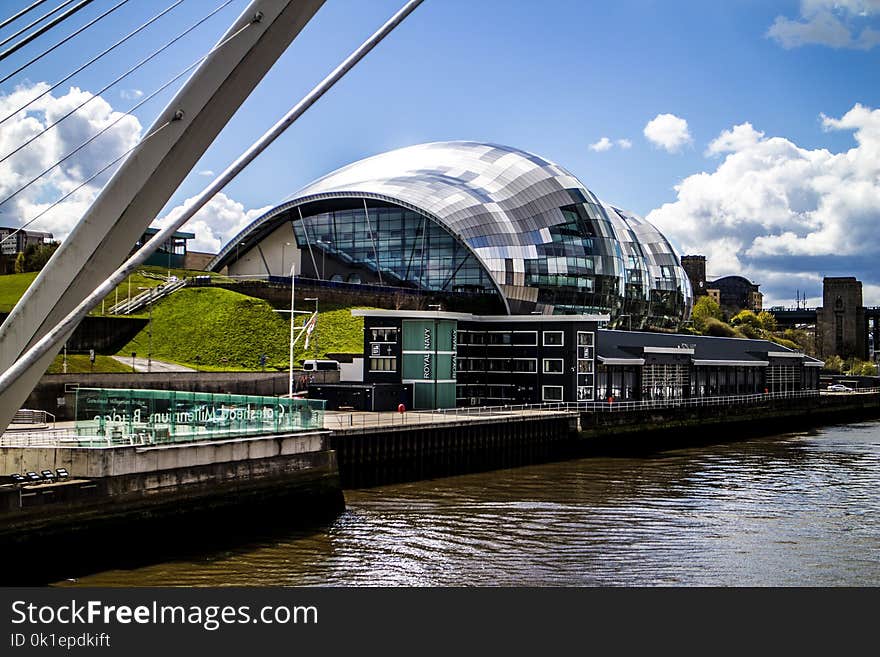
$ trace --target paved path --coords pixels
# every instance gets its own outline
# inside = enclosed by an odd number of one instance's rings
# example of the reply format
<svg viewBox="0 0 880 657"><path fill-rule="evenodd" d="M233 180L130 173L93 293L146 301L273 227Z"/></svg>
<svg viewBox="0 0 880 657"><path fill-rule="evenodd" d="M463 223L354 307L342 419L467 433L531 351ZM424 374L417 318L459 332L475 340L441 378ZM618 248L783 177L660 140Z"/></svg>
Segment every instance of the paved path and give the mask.
<svg viewBox="0 0 880 657"><path fill-rule="evenodd" d="M136 372L195 372L197 370L173 363L166 362L153 359L151 365L151 369L148 369L148 362L146 358L134 358L134 367ZM129 367L132 365L132 360L130 357L118 356L111 356L117 361Z"/></svg>

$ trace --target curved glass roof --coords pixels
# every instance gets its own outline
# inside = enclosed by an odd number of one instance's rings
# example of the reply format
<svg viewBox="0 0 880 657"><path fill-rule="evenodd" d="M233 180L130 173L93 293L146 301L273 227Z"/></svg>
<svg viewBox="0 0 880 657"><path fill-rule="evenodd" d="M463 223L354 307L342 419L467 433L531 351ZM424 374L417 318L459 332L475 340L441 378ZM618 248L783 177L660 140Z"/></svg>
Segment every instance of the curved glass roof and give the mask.
<svg viewBox="0 0 880 657"><path fill-rule="evenodd" d="M281 211L325 198L378 198L419 211L469 247L497 285L510 312L589 313L610 313L613 324L637 328L649 325L675 326L689 315L693 297L687 277L668 241L649 222L603 203L575 177L560 166L531 153L501 145L468 141L454 141L416 145L369 157L332 172L296 192L279 207L260 218L229 243L234 245ZM230 246L225 247L213 264L228 257Z"/></svg>

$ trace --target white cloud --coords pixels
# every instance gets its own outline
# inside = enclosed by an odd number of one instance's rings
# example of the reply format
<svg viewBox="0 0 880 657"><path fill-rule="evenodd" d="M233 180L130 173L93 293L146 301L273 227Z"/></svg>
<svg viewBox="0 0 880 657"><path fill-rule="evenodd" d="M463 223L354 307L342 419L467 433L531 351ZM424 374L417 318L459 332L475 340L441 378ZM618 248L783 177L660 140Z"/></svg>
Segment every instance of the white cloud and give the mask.
<svg viewBox="0 0 880 657"><path fill-rule="evenodd" d="M110 162L119 157L137 143L141 133L141 126L137 118L117 112L102 98L97 98L0 164L0 201L8 197L89 138L119 119L106 133L7 202L0 204L0 225L20 226L46 209L57 199L76 188ZM22 111L15 112L29 100L48 89L44 82L33 85L23 85L0 97L0 119L16 113L0 125L0 159L4 157L92 96L87 92L73 86L62 96L47 94ZM35 222L32 228L52 232L58 239L66 236L113 172L109 171L98 176Z"/></svg>
<svg viewBox="0 0 880 657"><path fill-rule="evenodd" d="M659 114L653 119L647 123L644 129L644 136L653 144L671 153L678 153L682 147L692 141L686 119L668 113L666 114Z"/></svg>
<svg viewBox="0 0 880 657"><path fill-rule="evenodd" d="M622 149L628 149L632 147L632 143L629 139L621 138L623 139L618 139L616 143L617 143L618 147Z"/></svg>
<svg viewBox="0 0 880 657"><path fill-rule="evenodd" d="M880 217L880 111L857 104L840 118L821 117L824 130L854 130L856 145L843 153L803 148L783 137L768 137L746 122L724 131L709 145L708 154L725 156L714 171L691 175L676 186L677 200L652 211L647 218L674 239L686 253L705 253L713 275L745 274L770 287L768 298L793 298L795 285L801 289L822 274L854 274L869 284L880 284L876 262L880 262L880 243L876 232Z"/></svg>
<svg viewBox="0 0 880 657"><path fill-rule="evenodd" d="M764 133L755 130L751 124L747 122L733 127L731 130L725 130L714 140L710 143L706 153L708 155L715 155L742 150L757 143L764 137Z"/></svg>
<svg viewBox="0 0 880 657"><path fill-rule="evenodd" d="M802 0L798 19L792 19L782 16L778 16L767 32L767 36L774 39L787 49L810 45L822 45L834 48L844 48L869 50L880 43L880 31L870 24L872 18L880 12L880 0Z"/></svg>
<svg viewBox="0 0 880 657"><path fill-rule="evenodd" d="M215 253L253 220L269 210L272 206L249 210L245 210L244 205L220 192L184 225L183 229L194 233L196 238L188 243L191 250ZM163 217L155 222L156 226L165 227L181 215L186 208L191 206L195 197L190 197Z"/></svg>
<svg viewBox="0 0 880 657"><path fill-rule="evenodd" d="M102 136L18 195L0 206L0 225L19 226L50 206L54 201L75 188L111 161L119 157L137 143L143 129L135 117L116 112L104 98L97 98L19 152L0 163L0 202L83 142L118 118L123 117ZM89 93L74 87L62 96L47 95L0 125L0 159L84 101L92 97ZM197 236L190 245L192 249L215 252L242 228L269 208L249 210L221 192L186 225ZM52 232L57 240L65 238L90 205L111 174L112 170L99 176L31 225L32 229ZM6 95L0 95L0 120L49 87L44 82L34 85L17 87ZM191 198L157 222L162 227L192 203ZM214 176L213 171L200 171L199 175Z"/></svg>
<svg viewBox="0 0 880 657"><path fill-rule="evenodd" d="M603 152L609 150L613 147L613 142L607 137L603 136L601 139L594 143L589 145L590 149L597 152Z"/></svg>
<svg viewBox="0 0 880 657"><path fill-rule="evenodd" d="M215 172L212 170L200 170L202 171L198 171L198 175L201 176L207 177L211 177L215 176Z"/></svg>
<svg viewBox="0 0 880 657"><path fill-rule="evenodd" d="M144 93L141 89L125 89L120 92L121 98L128 100L137 100L143 97Z"/></svg>

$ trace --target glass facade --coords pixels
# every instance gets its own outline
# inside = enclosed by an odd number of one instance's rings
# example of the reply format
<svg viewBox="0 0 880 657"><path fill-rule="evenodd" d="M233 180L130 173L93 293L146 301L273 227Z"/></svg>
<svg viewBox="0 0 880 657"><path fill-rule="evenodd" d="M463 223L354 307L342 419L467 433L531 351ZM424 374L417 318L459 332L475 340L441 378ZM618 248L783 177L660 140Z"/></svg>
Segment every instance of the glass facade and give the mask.
<svg viewBox="0 0 880 657"><path fill-rule="evenodd" d="M420 289L435 291L497 293L490 277L469 248L432 220L411 210L387 205L363 207L363 201L353 200L354 207L311 215L292 223L299 249L317 251L316 264L325 278L331 278L337 264L347 267L363 267L384 283L399 286L414 286Z"/></svg>
<svg viewBox="0 0 880 657"><path fill-rule="evenodd" d="M675 328L690 317L693 295L688 278L668 240L653 225L638 217L604 203L565 169L532 153L497 144L458 141L423 144L376 155L339 169L302 188L286 202L256 220L225 246L210 267L217 270L233 261L237 243L267 235L284 221L292 221L304 268L313 268L321 279L354 282L375 282L441 292L477 292L497 295L508 314L608 314L612 328Z"/></svg>
<svg viewBox="0 0 880 657"><path fill-rule="evenodd" d="M276 397L137 389L99 389L77 388L75 398L75 430L81 445L136 444L159 444L221 439L319 429L323 428L325 402L321 400L288 399Z"/></svg>

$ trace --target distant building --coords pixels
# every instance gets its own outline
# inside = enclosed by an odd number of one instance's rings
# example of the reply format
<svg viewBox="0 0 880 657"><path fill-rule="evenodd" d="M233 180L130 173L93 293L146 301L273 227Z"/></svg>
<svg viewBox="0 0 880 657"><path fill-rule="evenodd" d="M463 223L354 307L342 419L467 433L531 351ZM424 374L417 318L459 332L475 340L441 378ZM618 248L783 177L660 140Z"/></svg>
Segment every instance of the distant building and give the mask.
<svg viewBox="0 0 880 657"><path fill-rule="evenodd" d="M186 268L188 252L187 247L187 241L195 238L194 233L177 231L174 235L149 256L143 264L177 269ZM161 230L150 226L136 243L131 252L134 253Z"/></svg>
<svg viewBox="0 0 880 657"><path fill-rule="evenodd" d="M20 230L16 228L6 227L0 227L0 254L7 256L14 256L25 251L28 246L32 244L42 244L53 240L53 233L34 231ZM5 238L14 233L14 236L8 239Z"/></svg>
<svg viewBox="0 0 880 657"><path fill-rule="evenodd" d="M19 253L23 253L30 245L47 243L53 240L52 233L37 231L30 231L9 227L0 227L0 274L9 274L14 272L16 259Z"/></svg>
<svg viewBox="0 0 880 657"><path fill-rule="evenodd" d="M868 327L862 293L862 283L853 277L826 277L823 281L823 306L817 309L817 345L822 356L838 355L842 358L856 357L867 360L869 354L867 337Z"/></svg>
<svg viewBox="0 0 880 657"><path fill-rule="evenodd" d="M723 310L729 314L734 315L743 310L751 310L755 312L761 312L763 303L763 295L759 290L759 285L753 283L744 277L740 276L727 276L706 283L707 293L714 297Z"/></svg>

